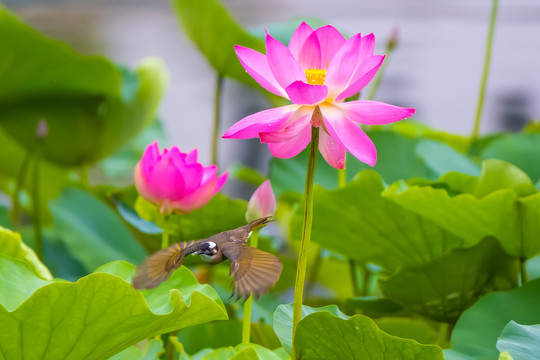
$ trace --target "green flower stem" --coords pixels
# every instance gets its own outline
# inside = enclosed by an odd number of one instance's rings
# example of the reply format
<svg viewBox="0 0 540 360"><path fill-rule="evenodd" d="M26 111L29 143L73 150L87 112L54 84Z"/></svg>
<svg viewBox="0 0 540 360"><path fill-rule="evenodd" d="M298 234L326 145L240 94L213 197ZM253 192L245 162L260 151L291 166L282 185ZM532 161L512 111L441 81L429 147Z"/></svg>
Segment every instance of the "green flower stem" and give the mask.
<svg viewBox="0 0 540 360"><path fill-rule="evenodd" d="M367 265L363 264L362 266L363 278L362 287L360 292L361 296L368 296L369 294L369 286L371 281L372 273L369 269Z"/></svg>
<svg viewBox="0 0 540 360"><path fill-rule="evenodd" d="M386 70L387 65L396 47L397 43L397 39L392 35L388 40L386 44L385 55L385 60L378 71L374 79L367 95L366 100L372 100L374 99Z"/></svg>
<svg viewBox="0 0 540 360"><path fill-rule="evenodd" d="M356 263L353 259L349 259L348 261L349 265L349 270L351 279L353 294L353 296L360 296L361 292L359 287L358 284L358 271Z"/></svg>
<svg viewBox="0 0 540 360"><path fill-rule="evenodd" d="M301 320L303 296L304 284L305 280L308 254L311 235L313 216L313 192L314 178L317 154L318 154L319 127L312 127L312 138L308 165L307 170L305 188L305 206L301 245L298 260L294 294L293 316L292 331L293 340L292 359L296 359L294 348L294 338L298 324ZM312 117L321 117L320 110L317 106Z"/></svg>
<svg viewBox="0 0 540 360"><path fill-rule="evenodd" d="M80 182L84 187L89 188L89 165L87 164L82 164L79 169L79 174Z"/></svg>
<svg viewBox="0 0 540 360"><path fill-rule="evenodd" d="M317 244L313 244L316 248L315 252L316 256L314 260L308 277L307 284L304 291L305 298L308 299L312 296L312 292L315 284L319 275L321 266L323 261L321 248Z"/></svg>
<svg viewBox="0 0 540 360"><path fill-rule="evenodd" d="M213 108L214 106L214 112L213 127L212 138L211 145L212 143L211 154L211 160L212 164L218 165L218 148L219 136L220 124L221 102L223 83L224 79L222 75L218 74L215 86L214 101Z"/></svg>
<svg viewBox="0 0 540 360"><path fill-rule="evenodd" d="M175 358L175 352L176 348L175 347L174 340L177 339L178 334L178 330L169 333L169 335L166 347L166 357L165 355L166 360L174 360Z"/></svg>
<svg viewBox="0 0 540 360"><path fill-rule="evenodd" d="M439 328L437 344L442 348L447 348L449 345L449 340L451 333L451 325L447 323L441 323Z"/></svg>
<svg viewBox="0 0 540 360"><path fill-rule="evenodd" d="M242 344L250 344L251 328L251 313L253 298L251 294L244 304L243 324L242 337ZM257 248L258 244L258 240L259 230L254 230L251 235L250 242L250 246Z"/></svg>
<svg viewBox="0 0 540 360"><path fill-rule="evenodd" d="M169 239L170 231L168 221L168 216L165 216L164 227L163 225L162 241L161 248L165 248L169 246Z"/></svg>
<svg viewBox="0 0 540 360"><path fill-rule="evenodd" d="M18 172L16 180L15 189L12 198L11 216L11 220L12 226L16 227L20 225L20 211L19 194L23 186L29 166L33 157L33 152L31 150L26 152Z"/></svg>
<svg viewBox="0 0 540 360"><path fill-rule="evenodd" d="M343 169L338 169L338 188L342 188L343 187L346 185L347 180L346 161Z"/></svg>
<svg viewBox="0 0 540 360"><path fill-rule="evenodd" d="M174 358L175 348L173 342L169 339L172 337L177 337L178 331L173 331L168 334L168 338L165 333L161 336L165 343L166 338L167 339L166 344L165 358L168 360L173 360ZM164 222L162 236L162 240L161 249L165 248L169 246L169 236L170 234L169 217L167 214L164 218Z"/></svg>
<svg viewBox="0 0 540 360"><path fill-rule="evenodd" d="M528 281L528 276L526 268L526 259L522 257L520 259L520 266L521 282L521 286L525 285Z"/></svg>
<svg viewBox="0 0 540 360"><path fill-rule="evenodd" d="M41 221L40 206L39 179L39 170L40 156L38 151L35 156L33 173L32 190L33 214L33 221L34 245L34 249L39 259L43 259L43 245L42 236Z"/></svg>
<svg viewBox="0 0 540 360"><path fill-rule="evenodd" d="M486 48L483 71L477 103L475 119L474 126L471 138L471 143L475 141L479 136L480 127L487 83L490 68L492 51L492 47L495 27L499 4L499 0L493 0L488 34Z"/></svg>

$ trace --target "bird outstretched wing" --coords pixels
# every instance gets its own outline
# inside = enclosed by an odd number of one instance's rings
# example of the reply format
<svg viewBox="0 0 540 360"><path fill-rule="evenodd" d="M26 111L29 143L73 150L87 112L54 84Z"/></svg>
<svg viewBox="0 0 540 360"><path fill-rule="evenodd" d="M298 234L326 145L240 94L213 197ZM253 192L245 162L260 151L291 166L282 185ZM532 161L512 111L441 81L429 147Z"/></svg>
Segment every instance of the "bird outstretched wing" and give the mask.
<svg viewBox="0 0 540 360"><path fill-rule="evenodd" d="M203 240L198 240L196 241L186 242L174 244L153 254L144 261L142 265L138 267L132 280L133 287L137 289L149 289L157 287L161 283L167 280L170 276L172 272L180 267L185 256L186 256L196 251Z"/></svg>
<svg viewBox="0 0 540 360"><path fill-rule="evenodd" d="M242 298L247 299L252 292L256 299L263 293L267 293L269 288L275 285L279 278L282 270L282 263L276 256L245 244L234 247L227 246L222 248L223 253L231 262L230 275L233 275L234 288L231 297L236 296L236 301Z"/></svg>

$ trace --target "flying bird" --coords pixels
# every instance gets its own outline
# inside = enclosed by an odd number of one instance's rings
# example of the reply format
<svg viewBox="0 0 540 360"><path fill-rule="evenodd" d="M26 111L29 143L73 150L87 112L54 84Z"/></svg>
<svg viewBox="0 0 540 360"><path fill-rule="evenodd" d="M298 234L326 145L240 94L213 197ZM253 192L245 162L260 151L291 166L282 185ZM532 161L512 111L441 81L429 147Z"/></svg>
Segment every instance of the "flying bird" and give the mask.
<svg viewBox="0 0 540 360"><path fill-rule="evenodd" d="M246 299L252 294L256 299L263 293L267 293L270 286L274 286L280 276L282 269L282 263L276 256L248 245L247 241L252 231L262 228L271 221L271 217L263 217L236 229L222 232L205 239L174 244L155 253L146 259L142 265L137 268L132 284L137 289L149 289L154 288L169 278L172 272L181 266L184 258L190 254L200 255L203 260L210 264L216 264L227 260L231 263L229 276L233 276L233 290L232 297L236 296L236 301L242 298Z"/></svg>

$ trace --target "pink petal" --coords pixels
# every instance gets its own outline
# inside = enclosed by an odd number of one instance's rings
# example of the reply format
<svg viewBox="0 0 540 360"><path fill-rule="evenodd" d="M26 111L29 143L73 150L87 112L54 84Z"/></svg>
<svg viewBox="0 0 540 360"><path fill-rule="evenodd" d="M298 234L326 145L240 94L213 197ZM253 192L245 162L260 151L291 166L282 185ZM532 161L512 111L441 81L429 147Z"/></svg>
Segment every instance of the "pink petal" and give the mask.
<svg viewBox="0 0 540 360"><path fill-rule="evenodd" d="M214 195L220 191L226 182L226 181L228 177L228 172L225 172L225 173L218 177L217 180L213 195Z"/></svg>
<svg viewBox="0 0 540 360"><path fill-rule="evenodd" d="M331 25L328 25L317 29L315 32L319 40L321 51L321 69L327 69L330 63L334 56L342 45L347 41L340 32Z"/></svg>
<svg viewBox="0 0 540 360"><path fill-rule="evenodd" d="M269 180L265 180L255 191L251 197L248 203L248 208L246 213L246 217L247 221L252 221L263 217L275 215L274 214L276 206L276 200Z"/></svg>
<svg viewBox="0 0 540 360"><path fill-rule="evenodd" d="M295 81L285 89L289 98L294 104L303 105L315 105L325 100L327 96L328 92L328 87L324 85L311 85L301 81Z"/></svg>
<svg viewBox="0 0 540 360"><path fill-rule="evenodd" d="M288 48L280 42L273 38L268 33L266 36L266 58L270 68L275 78L282 88L285 88L295 81L300 80L305 81L306 77L303 70Z"/></svg>
<svg viewBox="0 0 540 360"><path fill-rule="evenodd" d="M303 150L308 145L311 140L311 126L306 126L298 135L291 139L283 142L277 143L269 143L268 145L269 149L273 156L280 158L290 158L295 156Z"/></svg>
<svg viewBox="0 0 540 360"><path fill-rule="evenodd" d="M179 150L177 146L172 146L168 154L168 155L173 161L177 167L184 166L186 163L186 158L187 154L183 153Z"/></svg>
<svg viewBox="0 0 540 360"><path fill-rule="evenodd" d="M268 132L262 132L258 134L262 143L278 143L286 141L296 137L300 133L310 124L310 120L313 112L313 107L302 106L293 114L281 128Z"/></svg>
<svg viewBox="0 0 540 360"><path fill-rule="evenodd" d="M333 138L321 127L319 134L319 150L326 161L330 165L335 168L339 169L343 169L345 165L346 149L340 141Z"/></svg>
<svg viewBox="0 0 540 360"><path fill-rule="evenodd" d="M274 94L285 97L285 93L283 89L276 80L267 62L266 56L252 49L236 45L235 46L235 50L240 62L244 68L253 78L256 81L265 89Z"/></svg>
<svg viewBox="0 0 540 360"><path fill-rule="evenodd" d="M358 67L359 61L362 55L359 51L362 39L359 33L348 40L337 52L328 66L325 83L329 88L329 98L335 98L346 88L355 72Z"/></svg>
<svg viewBox="0 0 540 360"><path fill-rule="evenodd" d="M287 106L265 110L246 117L236 123L230 128L225 133L222 137L227 138L245 139L258 137L260 132L265 132L275 130L285 123L290 116L298 107L297 105L289 105Z"/></svg>
<svg viewBox="0 0 540 360"><path fill-rule="evenodd" d="M302 69L306 70L315 68L317 69L321 69L321 47L317 35L314 31L306 40L303 45L300 52L299 56L295 58L297 58L300 65Z"/></svg>
<svg viewBox="0 0 540 360"><path fill-rule="evenodd" d="M165 155L154 167L149 177L146 178L147 188L154 198L161 200L162 199L168 199L172 201L180 199L183 196L185 184L182 175L176 167L172 159Z"/></svg>
<svg viewBox="0 0 540 360"><path fill-rule="evenodd" d="M373 54L373 53L375 45L375 37L373 33L372 33L363 37L361 42L360 51L362 55L361 59L362 63L366 59L374 55Z"/></svg>
<svg viewBox="0 0 540 360"><path fill-rule="evenodd" d="M219 177L210 179L209 181L203 184L193 192L187 195L175 203L175 206L185 212L189 212L194 210L203 206L222 188L226 181L228 174L227 172Z"/></svg>
<svg viewBox="0 0 540 360"><path fill-rule="evenodd" d="M191 164L187 164L183 167L178 169L182 172L182 175L185 183L184 194L188 194L192 192L201 185L204 181L204 170L203 166L199 163L193 163Z"/></svg>
<svg viewBox="0 0 540 360"><path fill-rule="evenodd" d="M356 101L346 102L339 104L340 108L347 117L352 120L359 123L369 125L376 125L387 124L407 118L415 113L415 109L411 108L405 108L375 101L362 100L360 101Z"/></svg>
<svg viewBox="0 0 540 360"><path fill-rule="evenodd" d="M198 154L198 149L196 148L191 151L191 152L186 155L185 162L189 164L190 163L195 163L197 162Z"/></svg>
<svg viewBox="0 0 540 360"><path fill-rule="evenodd" d="M159 148L158 141L154 141L152 144L148 145L143 154L140 162L142 169L142 173L146 179L148 178L152 169L159 160L160 156L160 152Z"/></svg>
<svg viewBox="0 0 540 360"><path fill-rule="evenodd" d="M288 46L293 56L297 59L299 59L300 52L305 41L313 32L313 30L306 22L302 22L295 31L292 36Z"/></svg>
<svg viewBox="0 0 540 360"><path fill-rule="evenodd" d="M360 91L371 81L382 64L384 56L377 55L369 58L358 68L353 78L344 91L338 95L335 99L335 101L340 101L350 96L354 95Z"/></svg>
<svg viewBox="0 0 540 360"><path fill-rule="evenodd" d="M136 164L134 171L134 180L136 189L140 196L149 201L155 203L157 200L153 195L148 188L148 185L144 174L142 168L142 161Z"/></svg>
<svg viewBox="0 0 540 360"><path fill-rule="evenodd" d="M377 156L375 146L371 140L360 127L350 120L335 106L325 106L321 108L326 129L330 135L338 141L341 142L350 153L361 161L371 166L375 165Z"/></svg>
<svg viewBox="0 0 540 360"><path fill-rule="evenodd" d="M215 165L211 165L209 166L204 167L203 172L201 183L205 183L211 179L217 176L217 166Z"/></svg>

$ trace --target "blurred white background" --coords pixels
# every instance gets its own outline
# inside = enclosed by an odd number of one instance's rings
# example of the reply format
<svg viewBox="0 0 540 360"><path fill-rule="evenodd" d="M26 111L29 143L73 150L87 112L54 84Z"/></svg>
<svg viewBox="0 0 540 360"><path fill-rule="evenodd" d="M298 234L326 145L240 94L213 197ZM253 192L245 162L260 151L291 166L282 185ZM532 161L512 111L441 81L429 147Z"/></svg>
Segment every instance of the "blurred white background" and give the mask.
<svg viewBox="0 0 540 360"><path fill-rule="evenodd" d="M437 128L465 135L471 133L482 68L492 0L384 0L332 1L298 0L225 0L224 3L238 21L248 27L259 27L287 21L295 17L306 16L319 18L348 34L374 32L378 42L376 53L382 53L386 39L393 28L398 26L400 35L399 45L390 61L377 96L378 100L417 109L416 119ZM34 28L52 37L67 42L83 54L104 54L117 62L132 66L146 56L157 56L163 59L170 72L170 81L160 112L169 136L169 145L176 144L184 151L197 147L204 162L210 162L210 141L215 74L193 44L185 37L168 0L143 1L65 0L13 0L4 2ZM540 117L540 0L501 0L494 44L493 59L481 132L520 128L527 119ZM230 80L225 83L222 133L230 125L246 115L269 106L258 94ZM253 163L266 153L266 147L257 141L222 140L220 146L224 166L241 159Z"/></svg>

